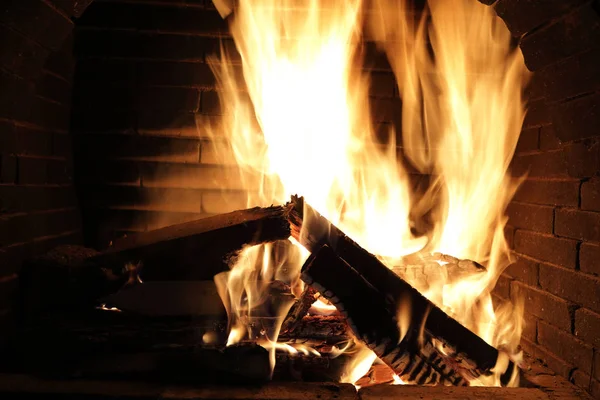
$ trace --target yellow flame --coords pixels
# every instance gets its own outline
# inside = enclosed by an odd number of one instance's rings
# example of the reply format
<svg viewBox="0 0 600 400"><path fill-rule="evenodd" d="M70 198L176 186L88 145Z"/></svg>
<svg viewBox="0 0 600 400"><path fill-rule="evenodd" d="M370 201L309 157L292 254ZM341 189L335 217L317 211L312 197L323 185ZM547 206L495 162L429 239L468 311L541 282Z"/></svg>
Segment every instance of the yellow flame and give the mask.
<svg viewBox="0 0 600 400"><path fill-rule="evenodd" d="M510 48L510 35L491 9L473 0L429 0L429 10L417 24L411 7L403 0L374 0L375 9L365 13L360 0L240 0L229 28L241 57L241 73L224 48L220 59L214 57L209 60L217 79L224 116L220 126L213 131L217 161L228 164L233 159L239 168L234 177L248 189L248 206L282 203L297 193L360 244L392 266L407 254L441 252L484 264L488 270L451 281L437 280L425 295L487 341L515 354L521 332L519 307L507 307L495 313L489 293L509 261L503 230L506 221L504 211L518 185L507 176L508 164L514 152L524 114L521 92L528 76L520 53ZM368 100L369 78L361 69L360 48L365 15L370 35L388 55L402 98L402 149L417 170L437 177L427 192L419 198L411 192L406 170L398 163L396 142L378 143L369 113ZM267 283L283 270L283 264L273 265L271 244L246 248L227 276L221 278L220 292L230 316L230 344L245 336L244 317L267 296ZM356 358L344 379L351 382L376 357L367 348ZM430 213L434 227L422 237L412 236L410 215L417 219ZM287 257L286 268L296 274L308 253L297 251ZM406 322L400 318L399 329L404 332ZM447 262L439 262L439 268L448 268Z"/></svg>
<svg viewBox="0 0 600 400"><path fill-rule="evenodd" d="M468 258L486 265L488 273L472 275L451 284L442 283L436 288L432 299L491 344L498 346L511 342L514 350L515 340L499 334L498 329L506 330L507 323L516 336L520 336L520 330L515 328L519 319L518 313L504 313L500 322L495 314L489 293L502 271L508 264L508 249L503 232L506 221L504 211L519 183L510 180L507 170L518 139L525 109L521 94L529 76L520 52L511 48L509 32L490 7L468 0L428 0L430 23L424 16L416 26L413 14L406 12L411 7L403 0L377 0L377 10L370 22L372 33L385 51L396 76L403 103L403 138L406 154L419 170L437 175L437 180L418 205L424 211L434 209L434 228L428 248L460 258Z"/></svg>

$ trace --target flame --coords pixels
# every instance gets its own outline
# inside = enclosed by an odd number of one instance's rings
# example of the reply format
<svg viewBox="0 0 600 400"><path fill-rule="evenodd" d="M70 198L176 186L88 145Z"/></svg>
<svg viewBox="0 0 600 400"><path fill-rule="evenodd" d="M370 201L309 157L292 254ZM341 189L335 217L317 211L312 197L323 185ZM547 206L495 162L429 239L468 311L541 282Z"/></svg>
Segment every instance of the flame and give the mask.
<svg viewBox="0 0 600 400"><path fill-rule="evenodd" d="M396 76L403 103L403 142L407 156L420 171L438 176L436 180L416 208L423 212L433 209L434 226L428 248L460 258L470 259L486 265L487 273L468 276L454 283L442 282L427 293L431 299L493 346L506 346L515 352L520 334L518 310L495 315L489 292L510 261L508 248L503 233L506 220L504 212L520 181L512 182L507 170L516 146L524 116L523 89L529 77L521 53L511 48L510 34L491 8L470 0L428 0L429 13L424 13L418 25L414 23L414 15L406 10L413 9L403 0L375 0L377 10L369 22L374 37L385 51ZM514 335L506 335L507 326Z"/></svg>
<svg viewBox="0 0 600 400"><path fill-rule="evenodd" d="M511 262L503 231L506 220L504 212L518 185L507 174L508 164L514 152L525 110L521 95L527 76L521 54L510 47L510 34L489 8L473 0L430 0L419 24L405 0L374 0L374 10L364 10L361 0L240 0L229 27L241 59L241 68L224 47L220 56L208 59L217 80L223 117L220 126L211 129L217 162L239 166L231 177L248 189L247 206L262 206L286 202L293 193L303 195L308 203L369 251L380 256L390 267L402 262L402 257L411 254L424 257L433 252L442 252L463 259L471 259L486 266L485 272L463 276L456 280L438 279L424 294L489 343L516 355L521 329L522 305L506 305L495 311L489 294L503 269ZM268 300L268 282L283 274L292 287L298 287L298 271L308 252L290 251L278 262L273 262L275 248L270 244L245 248L229 272L216 279L230 321L229 345L250 335L247 321L257 306ZM368 105L369 78L361 68L362 25L366 20L370 35L386 53L396 77L402 101L402 147L407 158L417 170L437 177L426 193L420 196L412 193L406 170L399 162L394 132L384 145L377 140ZM377 357L364 346L349 365L343 381L355 382ZM430 214L434 227L419 237L411 232L414 221ZM400 305L398 320L400 332L405 334L410 305ZM274 327L263 343L275 350L279 327ZM448 268L448 261L439 261L434 268ZM498 378L480 384L498 385ZM280 321L288 311L281 307ZM499 358L497 370L504 364Z"/></svg>

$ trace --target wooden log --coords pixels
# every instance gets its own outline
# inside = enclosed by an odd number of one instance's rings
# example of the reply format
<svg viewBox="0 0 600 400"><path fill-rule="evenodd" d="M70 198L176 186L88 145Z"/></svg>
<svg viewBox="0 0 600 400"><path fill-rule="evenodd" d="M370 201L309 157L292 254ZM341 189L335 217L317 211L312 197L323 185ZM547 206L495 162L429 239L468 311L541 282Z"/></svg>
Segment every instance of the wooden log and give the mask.
<svg viewBox="0 0 600 400"><path fill-rule="evenodd" d="M302 279L307 283L314 286L327 298L347 317L348 323L355 335L374 351L377 356L394 370L404 381L422 384L442 384L463 385L467 382L443 361L424 332L419 329L427 315L413 315L407 329L405 336L401 337L396 316L397 306L366 281L358 272L335 254L331 247L324 245L313 253L306 262L302 270ZM335 281L343 283L338 285Z"/></svg>
<svg viewBox="0 0 600 400"><path fill-rule="evenodd" d="M330 256L336 263L342 265L346 275L351 275L350 270L357 274L364 282L358 281L360 286L367 287L366 292L372 294L374 298L379 298L379 307L388 308L387 317L396 315L398 305L407 301L410 306L411 317L407 337L412 332L425 332L433 339L440 342L439 346L446 347L445 353L454 355L453 359L462 361L452 369L460 369L462 374L468 379L491 374L499 355L498 351L444 312L383 264L376 257L365 250L349 238L345 234L298 197L292 197L292 208L289 214L292 236L313 254L306 263L303 272L315 259L315 255L324 244L330 246L330 250L325 250L325 255L333 248L343 263L339 263L334 257ZM327 288L330 295L340 296L338 292L345 293L347 286L345 280L329 271L331 278L331 284L329 288L307 273L302 272L312 285L316 282ZM509 361L506 371L501 377L502 383L507 383L514 372L515 365ZM372 328L365 328L370 330L364 333L378 336ZM394 324L388 326L383 331L391 331ZM328 297L317 285L316 289ZM369 299L368 295L355 297ZM370 312L376 313L371 306ZM352 314L353 320L358 317ZM379 336L380 341L386 339Z"/></svg>
<svg viewBox="0 0 600 400"><path fill-rule="evenodd" d="M306 315L312 304L317 300L320 295L315 289L307 285L300 296L291 307L282 325L281 330L281 334L293 334L293 332L300 322Z"/></svg>
<svg viewBox="0 0 600 400"><path fill-rule="evenodd" d="M98 251L75 245L64 245L56 248L41 256L36 257L26 261L20 273L19 316L25 322L46 311L54 309L83 309L93 307L97 299L138 283L140 268L139 264L131 264L123 263L112 268L87 261L99 255Z"/></svg>
<svg viewBox="0 0 600 400"><path fill-rule="evenodd" d="M102 254L92 258L88 262L104 266L121 265L130 262L143 264L143 280L195 280L211 279L217 273L228 270L228 265L243 246L288 239L290 235L290 228L286 217L289 210L289 205L262 208L258 207L245 210L241 210L137 234L118 240Z"/></svg>
<svg viewBox="0 0 600 400"><path fill-rule="evenodd" d="M348 327L345 317L340 315L332 316L310 315L306 315L298 321L293 330L289 331L282 331L279 337L283 339L304 338L325 339L338 341L350 338L347 331Z"/></svg>

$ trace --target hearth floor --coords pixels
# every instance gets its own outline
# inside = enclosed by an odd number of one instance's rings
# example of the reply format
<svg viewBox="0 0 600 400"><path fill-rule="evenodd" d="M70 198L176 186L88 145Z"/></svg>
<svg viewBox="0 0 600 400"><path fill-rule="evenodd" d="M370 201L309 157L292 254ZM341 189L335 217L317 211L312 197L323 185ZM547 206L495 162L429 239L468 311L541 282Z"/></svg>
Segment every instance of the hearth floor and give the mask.
<svg viewBox="0 0 600 400"><path fill-rule="evenodd" d="M92 380L47 380L27 375L9 374L0 374L0 398L15 399L27 398L36 399L118 399L122 400L135 399L139 400L146 399L251 400L298 400L302 399L369 400L417 399L422 400L461 400L474 399L497 400L555 400L590 399L588 395L562 378L543 373L530 378L537 387L506 388L425 386L379 385L364 388L359 391L349 384L292 382L274 382L261 386L180 386L141 382Z"/></svg>

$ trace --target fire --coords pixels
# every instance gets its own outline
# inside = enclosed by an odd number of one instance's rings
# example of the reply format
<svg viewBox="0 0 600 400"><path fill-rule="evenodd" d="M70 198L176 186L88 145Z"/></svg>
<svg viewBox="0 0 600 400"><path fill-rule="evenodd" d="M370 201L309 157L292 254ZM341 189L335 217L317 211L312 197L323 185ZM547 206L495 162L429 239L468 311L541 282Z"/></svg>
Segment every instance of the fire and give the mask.
<svg viewBox="0 0 600 400"><path fill-rule="evenodd" d="M452 282L441 280L424 295L491 344L516 354L521 331L519 309L508 306L495 311L489 294L509 260L503 231L506 220L503 213L517 186L506 173L515 148L525 110L520 94L528 76L520 53L510 48L510 35L490 9L474 0L429 0L428 12L418 25L404 0L374 0L374 9L364 10L361 0L241 0L235 11L230 29L241 58L243 81L232 57L223 49L221 57L209 60L219 85L221 105L225 115L219 127L213 129L217 155L225 162L232 158L239 167L236 177L248 190L248 206L263 206L286 202L292 194L298 194L367 250L380 256L390 267L403 262L402 256L440 252L485 264L487 271ZM299 290L298 271L308 254L297 249L275 258L271 244L246 248L230 271L216 280L230 319L229 345L242 340L248 333L247 320L268 297L268 284L273 278L286 281ZM402 147L408 159L420 171L438 177L421 198L412 193L407 174L397 159L397 144L392 138L387 144L378 143L368 106L369 77L361 68L361 39L368 33L388 55L402 98ZM353 360L344 379L353 383L376 358L366 347ZM417 238L411 231L414 219L430 212L433 218L433 230ZM277 326L264 339L270 349L276 349ZM399 314L399 330L405 330L405 319ZM407 315L410 307L401 305L400 314ZM280 314L282 318L290 307L282 306ZM369 32L362 32L365 21Z"/></svg>

